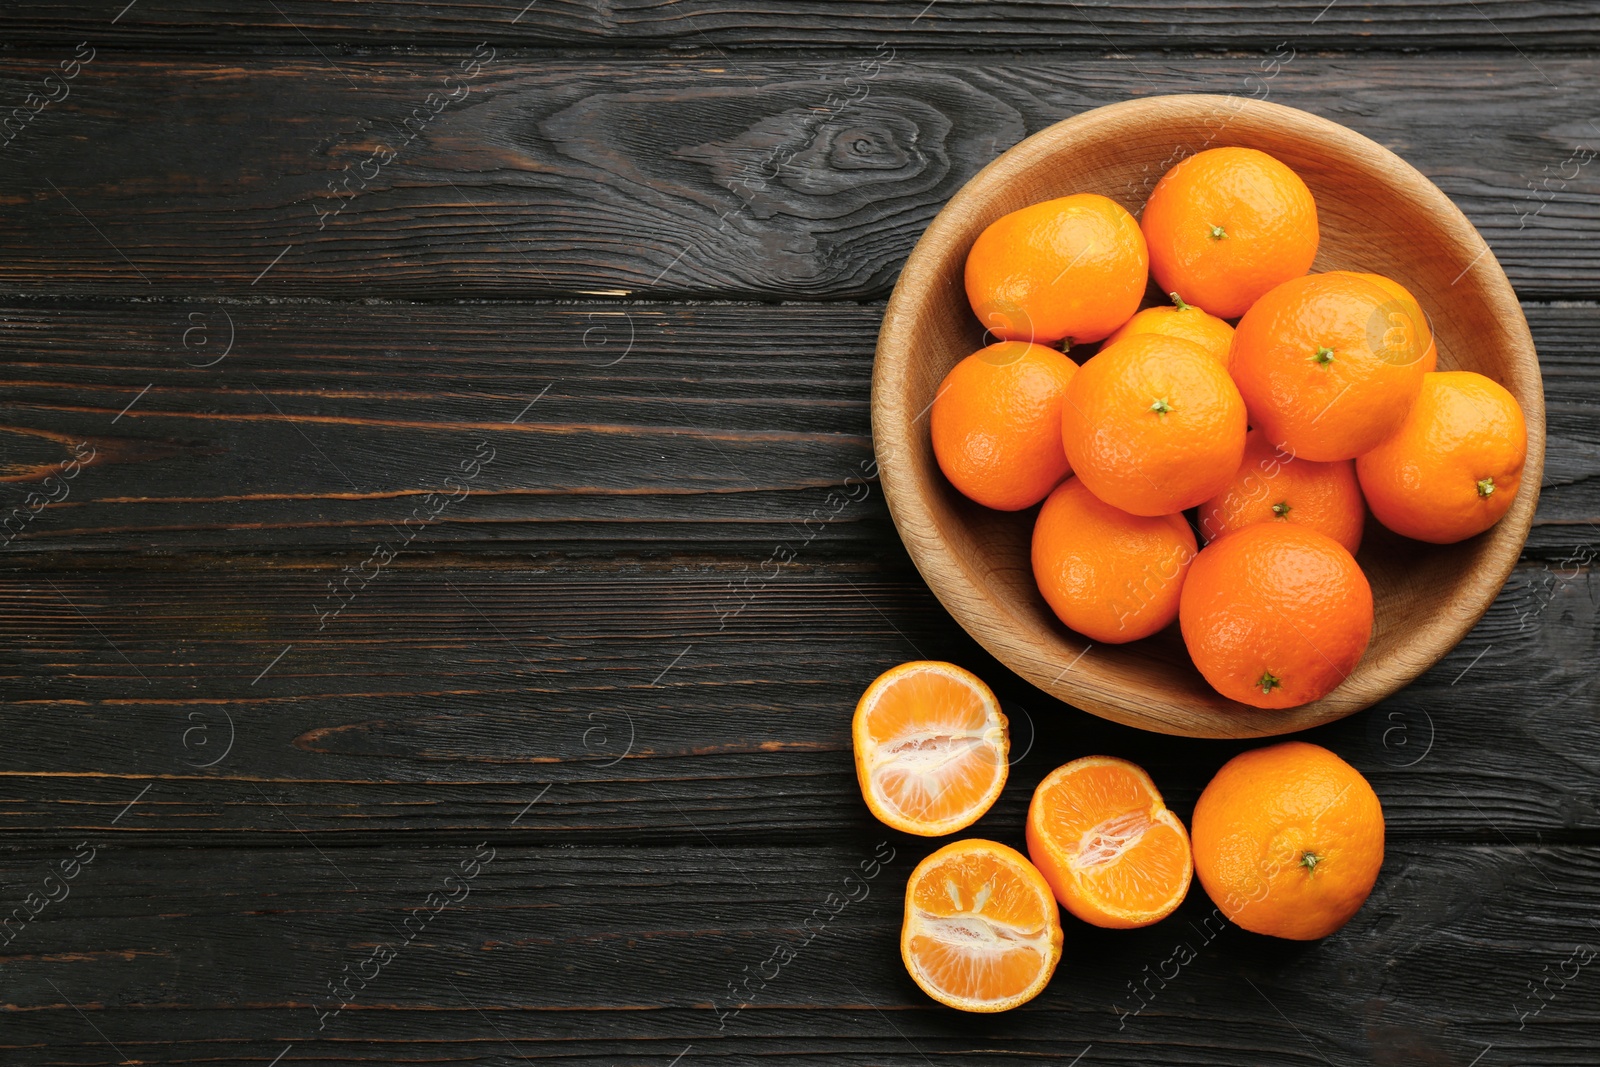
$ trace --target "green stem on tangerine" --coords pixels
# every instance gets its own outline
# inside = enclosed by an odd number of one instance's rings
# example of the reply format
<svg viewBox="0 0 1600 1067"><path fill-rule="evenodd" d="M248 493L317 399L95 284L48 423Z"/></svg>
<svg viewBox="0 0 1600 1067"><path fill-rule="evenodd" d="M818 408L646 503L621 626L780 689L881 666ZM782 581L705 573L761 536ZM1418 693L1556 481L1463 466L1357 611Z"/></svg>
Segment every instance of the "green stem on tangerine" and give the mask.
<svg viewBox="0 0 1600 1067"><path fill-rule="evenodd" d="M1306 868L1308 872L1314 872L1317 864L1321 862L1322 858L1313 852L1304 851L1300 859L1300 865Z"/></svg>
<svg viewBox="0 0 1600 1067"><path fill-rule="evenodd" d="M1171 409L1169 402L1166 398L1155 399L1148 410L1162 416L1168 413Z"/></svg>
<svg viewBox="0 0 1600 1067"><path fill-rule="evenodd" d="M1177 292L1173 291L1168 294L1178 311L1185 311L1190 309L1191 305L1185 302Z"/></svg>
<svg viewBox="0 0 1600 1067"><path fill-rule="evenodd" d="M1314 361L1321 365L1325 365L1331 362L1334 357L1333 349L1325 347L1318 347L1312 357Z"/></svg>
<svg viewBox="0 0 1600 1067"><path fill-rule="evenodd" d="M1260 679L1257 684L1261 687L1263 694L1270 694L1272 689L1281 685L1281 679L1273 675L1268 671L1264 671Z"/></svg>
<svg viewBox="0 0 1600 1067"><path fill-rule="evenodd" d="M1280 519L1286 518L1288 514L1292 509L1290 505L1285 501L1281 501L1273 505L1271 509L1276 517Z"/></svg>
<svg viewBox="0 0 1600 1067"><path fill-rule="evenodd" d="M1491 496L1495 489L1494 481L1492 477L1487 477L1477 481L1476 485L1479 496L1483 498L1487 498Z"/></svg>
<svg viewBox="0 0 1600 1067"><path fill-rule="evenodd" d="M1213 240L1219 240L1227 236L1225 230L1220 225L1215 225L1211 228L1210 235Z"/></svg>

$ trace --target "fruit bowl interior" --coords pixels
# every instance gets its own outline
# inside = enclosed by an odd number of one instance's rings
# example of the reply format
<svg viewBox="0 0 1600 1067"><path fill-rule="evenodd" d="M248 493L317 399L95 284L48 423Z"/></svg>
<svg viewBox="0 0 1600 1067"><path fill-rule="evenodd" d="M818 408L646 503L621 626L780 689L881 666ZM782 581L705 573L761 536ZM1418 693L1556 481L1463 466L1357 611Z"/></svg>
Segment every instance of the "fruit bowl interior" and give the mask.
<svg viewBox="0 0 1600 1067"><path fill-rule="evenodd" d="M1034 685L1078 708L1136 727L1189 737L1244 737L1283 734L1334 720L1375 703L1411 682L1459 642L1496 597L1520 553L1532 522L1542 473L1545 411L1537 358L1517 299L1492 253L1465 217L1429 180L1383 147L1346 128L1294 109L1248 99L1197 95L1148 98L1096 109L1057 124L1009 149L970 181L938 215L914 249L894 290L879 337L873 385L873 431L882 483L896 525L922 576L959 623L1003 663ZM926 413L946 372L987 341L965 298L962 266L979 232L1005 212L1078 191L1104 193L1137 216L1150 190L1172 164L1200 149L1234 145L1258 148L1282 160L1303 178L1316 198L1322 239L1313 271L1345 269L1383 273L1407 285L1430 315L1442 370L1473 369L1503 384L1521 403L1529 430L1527 463L1518 496L1503 520L1478 537L1450 546L1425 545L1390 534L1370 519L1358 559L1372 584L1376 607L1375 636L1359 665L1337 689L1319 701L1291 709L1262 711L1228 700L1211 689L1189 661L1176 625L1151 638L1122 645L1094 644L1060 624L1036 589L1029 559L1035 508L1013 514L991 511L965 499L944 479L933 455Z"/></svg>

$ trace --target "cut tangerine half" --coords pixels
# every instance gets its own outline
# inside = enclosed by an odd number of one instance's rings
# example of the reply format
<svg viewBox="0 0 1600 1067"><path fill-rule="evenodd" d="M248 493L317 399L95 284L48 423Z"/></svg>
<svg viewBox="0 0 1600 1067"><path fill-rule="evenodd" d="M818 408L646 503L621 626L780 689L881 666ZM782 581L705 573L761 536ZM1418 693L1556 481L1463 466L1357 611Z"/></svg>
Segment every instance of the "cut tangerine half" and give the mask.
<svg viewBox="0 0 1600 1067"><path fill-rule="evenodd" d="M858 702L852 727L857 775L866 803L876 818L895 829L924 836L940 836L965 828L982 816L999 796L1007 777L1009 744L1006 719L992 691L972 673L944 661L912 661L890 669L871 683Z"/></svg>
<svg viewBox="0 0 1600 1067"><path fill-rule="evenodd" d="M913 980L931 997L948 1006L970 1012L999 1012L1025 1003L1044 989L1061 957L1063 934L1057 908L1044 877L1020 852L1001 844L979 838L950 843L920 862L909 878L901 940L902 957Z"/></svg>
<svg viewBox="0 0 1600 1067"><path fill-rule="evenodd" d="M1095 755L1075 760L1051 772L1035 790L1027 819L1026 834L1029 854L1065 909L1092 925L1110 928L1131 928L1149 925L1169 915L1184 899L1194 874L1190 840L1181 820L1168 809L1150 777L1142 768L1122 759Z"/></svg>

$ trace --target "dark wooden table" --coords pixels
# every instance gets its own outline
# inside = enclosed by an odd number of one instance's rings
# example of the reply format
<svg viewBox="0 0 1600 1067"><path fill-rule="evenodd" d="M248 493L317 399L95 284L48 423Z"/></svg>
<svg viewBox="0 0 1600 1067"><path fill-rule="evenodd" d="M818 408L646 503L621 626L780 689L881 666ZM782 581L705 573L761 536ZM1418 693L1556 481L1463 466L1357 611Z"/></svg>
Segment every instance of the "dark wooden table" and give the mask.
<svg viewBox="0 0 1600 1067"><path fill-rule="evenodd" d="M467 0L8 0L1 14L0 250L0 542L0 776L0 1063L11 1064L694 1064L1284 1064L1593 1065L1600 1056L1600 729L1595 681L1600 507L1600 102L1600 8L1589 2L878 2ZM994 682L1016 726L1012 785L975 832L1018 845L1030 789L1054 765L1098 751L1144 763L1186 820L1200 787L1240 747L1118 729L1040 695L983 654L937 605L905 557L878 490L844 492L872 454L867 411L875 331L899 265L938 207L985 162L1026 134L1097 104L1188 90L1265 97L1341 121L1392 148L1440 184L1481 228L1522 296L1544 367L1550 425L1547 483L1525 560L1486 619L1440 666L1384 705L1312 734L1368 774L1388 812L1389 855L1372 900L1338 936L1299 946L1212 925L1202 891L1156 928L1116 934L1068 920L1064 963L1042 997L1002 1017L967 1017L932 1004L903 973L897 942L904 879L931 844L884 830L864 810L852 772L848 717L866 681L902 659L951 658Z"/></svg>

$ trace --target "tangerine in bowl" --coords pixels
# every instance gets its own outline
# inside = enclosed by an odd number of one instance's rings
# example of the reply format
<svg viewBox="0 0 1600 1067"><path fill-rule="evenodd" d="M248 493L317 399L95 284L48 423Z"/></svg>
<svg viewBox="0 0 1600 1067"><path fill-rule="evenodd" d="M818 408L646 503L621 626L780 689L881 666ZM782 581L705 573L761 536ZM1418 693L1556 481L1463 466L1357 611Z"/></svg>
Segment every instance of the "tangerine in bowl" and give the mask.
<svg viewBox="0 0 1600 1067"><path fill-rule="evenodd" d="M957 622L1011 670L1067 704L1124 724L1163 733L1202 737L1274 736L1323 724L1372 705L1408 684L1446 655L1487 611L1517 561L1531 527L1543 465L1544 407L1538 361L1518 300L1491 250L1457 207L1424 176L1388 150L1342 125L1281 105L1237 97L1186 95L1145 98L1094 109L1049 127L1006 151L968 182L934 219L907 261L888 305L878 340L872 395L873 437L883 489L898 532L925 580ZM1053 292L1000 278L990 283L967 272L969 254L990 224L1032 206L1091 194L1138 218L1163 176L1200 151L1243 148L1248 162L1265 153L1303 182L1314 202L1314 215L1262 240L1282 243L1287 275L1303 275L1295 249L1316 248L1310 274L1341 271L1379 280L1430 314L1424 370L1479 372L1513 397L1526 423L1526 457L1516 482L1501 479L1494 523L1447 545L1399 536L1368 515L1355 557L1371 589L1373 626L1365 651L1331 691L1293 707L1258 707L1225 697L1196 669L1176 623L1138 640L1096 640L1066 626L1041 593L1032 555L1037 506L1001 512L969 500L943 475L934 452L927 414L950 370L997 336L972 308L989 308L981 286L1015 296L1012 316L1034 332L1022 339L1061 345L1075 364L1097 359L1082 343L1105 337L1104 323L1086 321L1035 329L1055 307ZM1146 308L1170 301L1161 283L1195 284L1167 268L1152 246ZM1179 297L1225 319L1238 315L1226 290ZM1143 258L1131 236L1126 249L1103 242L1117 256L1091 266L1110 275ZM1373 461L1367 481L1398 480L1399 463ZM1067 279L1091 265L1068 256L1045 280ZM1230 422L1214 436L1233 450L1243 447L1242 430ZM1136 477L1157 457L1150 448L1128 448ZM1202 240L1183 256L1204 258L1213 248ZM1093 490L1097 470L1087 461L1081 475ZM1189 495L1220 492L1197 481ZM1224 229L1218 242L1251 235ZM1368 303L1387 306L1395 300L1381 293ZM1123 215L1095 200L1108 220ZM1166 415L1162 395L1152 419Z"/></svg>

